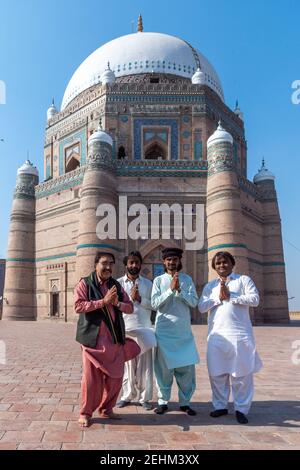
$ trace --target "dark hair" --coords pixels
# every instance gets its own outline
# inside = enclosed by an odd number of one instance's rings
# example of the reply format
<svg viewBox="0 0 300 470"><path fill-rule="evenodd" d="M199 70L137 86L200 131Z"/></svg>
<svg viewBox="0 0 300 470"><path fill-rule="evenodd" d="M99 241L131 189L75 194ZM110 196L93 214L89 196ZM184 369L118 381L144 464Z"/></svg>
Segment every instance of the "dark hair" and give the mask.
<svg viewBox="0 0 300 470"><path fill-rule="evenodd" d="M212 260L212 268L215 269L216 269L215 267L216 259L222 257L223 257L230 260L233 266L235 266L235 260L231 253L230 253L226 251L222 252L217 252L214 256Z"/></svg>
<svg viewBox="0 0 300 470"><path fill-rule="evenodd" d="M95 256L95 258L94 262L95 266L98 264L99 260L103 257L108 256L112 257L114 264L115 262L115 258L114 254L111 253L98 251Z"/></svg>
<svg viewBox="0 0 300 470"><path fill-rule="evenodd" d="M141 264L143 263L143 259L141 253L138 251L131 251L128 255L123 258L123 262L124 266L127 266L128 259L134 257L140 258L139 259Z"/></svg>

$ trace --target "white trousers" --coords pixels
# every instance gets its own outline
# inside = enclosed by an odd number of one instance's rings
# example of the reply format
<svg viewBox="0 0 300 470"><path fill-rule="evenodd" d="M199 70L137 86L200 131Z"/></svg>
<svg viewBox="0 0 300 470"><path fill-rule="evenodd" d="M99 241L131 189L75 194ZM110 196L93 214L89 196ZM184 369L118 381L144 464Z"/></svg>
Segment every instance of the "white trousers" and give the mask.
<svg viewBox="0 0 300 470"><path fill-rule="evenodd" d="M216 410L221 409L227 409L230 395L230 380L231 382L231 388L234 407L235 411L239 411L246 415L249 413L254 393L253 379L253 375L252 373L242 377L234 377L229 374L225 374L217 376L210 376L210 380L212 391L212 399L213 405Z"/></svg>
<svg viewBox="0 0 300 470"><path fill-rule="evenodd" d="M153 365L152 348L146 352L140 355L134 359L125 363L122 391L121 400L130 401L136 400L142 403L152 400L153 392Z"/></svg>

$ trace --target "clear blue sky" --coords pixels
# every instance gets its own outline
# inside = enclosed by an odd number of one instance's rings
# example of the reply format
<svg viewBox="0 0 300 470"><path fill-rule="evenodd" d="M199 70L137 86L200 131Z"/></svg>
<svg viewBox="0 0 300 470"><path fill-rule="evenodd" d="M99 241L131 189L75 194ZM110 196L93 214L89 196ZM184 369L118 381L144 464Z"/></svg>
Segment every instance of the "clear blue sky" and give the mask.
<svg viewBox="0 0 300 470"><path fill-rule="evenodd" d="M284 241L289 297L295 297L290 303L291 309L300 309L300 286L299 279L300 249L300 198L299 194L300 154L300 105L293 105L291 101L291 85L294 80L300 80L300 33L299 29L300 5L299 0L253 0L248 2L241 0L171 0L104 0L75 1L67 0L0 0L0 80L5 81L7 88L7 105L0 105L0 137L6 140L0 143L0 208L1 220L0 243L0 258L6 255L9 216L17 169L24 161L29 150L31 160L36 164L43 176L43 143L46 111L52 98L60 105L65 88L74 71L89 54L108 40L132 32L132 20L136 23L139 12L143 15L145 31L163 32L184 38L206 55L218 72L224 88L226 103L233 108L237 97L245 116L246 135L248 142L248 177L252 179L264 155L268 167L276 176L276 185L279 196Z"/></svg>

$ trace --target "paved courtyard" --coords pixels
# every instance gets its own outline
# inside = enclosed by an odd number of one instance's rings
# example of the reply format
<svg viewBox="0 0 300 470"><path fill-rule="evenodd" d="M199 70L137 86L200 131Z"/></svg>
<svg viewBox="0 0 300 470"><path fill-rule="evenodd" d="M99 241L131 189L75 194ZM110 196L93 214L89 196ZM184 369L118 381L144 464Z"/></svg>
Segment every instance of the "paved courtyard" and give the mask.
<svg viewBox="0 0 300 470"><path fill-rule="evenodd" d="M197 389L193 399L193 406L198 412L197 416L189 417L178 412L175 385L168 415L158 416L135 405L120 410L123 420L109 423L96 417L89 429L82 431L77 425L81 372L81 361L80 346L74 341L75 325L59 323L15 323L0 321L0 340L5 341L7 361L5 365L0 365L0 449L106 449L139 449L143 450L170 449L190 450L213 449L300 449L300 364L293 363L292 356L300 362L300 354L292 346L296 340L300 352L300 327L296 324L286 327L255 327L255 333L259 352L264 362L264 367L256 377L256 391L248 426L239 425L231 411L230 415L216 420L209 417L211 395L205 361L206 337L206 326L193 326L202 361L197 368Z"/></svg>

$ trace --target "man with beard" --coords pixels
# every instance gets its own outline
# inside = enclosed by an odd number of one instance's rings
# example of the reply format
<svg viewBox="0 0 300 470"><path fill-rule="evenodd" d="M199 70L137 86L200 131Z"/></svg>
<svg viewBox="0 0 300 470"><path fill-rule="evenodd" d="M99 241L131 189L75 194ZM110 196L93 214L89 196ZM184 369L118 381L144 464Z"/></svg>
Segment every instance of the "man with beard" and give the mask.
<svg viewBox="0 0 300 470"><path fill-rule="evenodd" d="M98 252L95 258L95 271L79 282L75 289L75 310L79 315L76 339L82 346L83 374L81 385L81 406L79 424L83 427L88 427L93 413L97 408L101 418L120 419L113 411L121 388L125 361L139 355L140 349L133 339L129 342L125 341L125 330L122 312L130 315L133 311L133 305L125 291L116 280L112 278L112 270L115 263L114 254Z"/></svg>
<svg viewBox="0 0 300 470"><path fill-rule="evenodd" d="M228 252L219 252L212 258L212 266L219 276L205 286L199 302L199 309L202 314L210 311L208 322L209 327L208 336L207 362L212 390L214 411L210 413L210 417L217 418L228 413L228 404L230 393L230 380L237 422L241 424L248 423L247 415L250 409L254 391L253 382L253 374L261 369L262 363L256 351L255 341L249 313L249 307L257 307L259 303L259 296L256 286L250 277L232 272L235 265L234 257Z"/></svg>
<svg viewBox="0 0 300 470"><path fill-rule="evenodd" d="M124 315L126 334L133 337L137 342L141 348L141 354L137 357L130 361L126 362L125 367L121 399L117 404L117 407L121 408L126 406L136 399L141 406L146 410L151 410L153 406L149 403L152 399L153 389L153 363L152 356L153 352L152 348L156 345L155 335L151 323L151 300L152 282L144 277L140 275L142 263L142 257L139 251L132 251L124 258L123 263L127 272L122 278L117 279L134 304L134 313L130 315Z"/></svg>
<svg viewBox="0 0 300 470"><path fill-rule="evenodd" d="M168 402L170 398L173 379L175 377L178 387L179 404L180 410L192 416L197 414L189 405L196 386L195 379L195 364L199 363L199 358L191 328L191 321L190 308L197 306L198 300L197 293L191 277L184 273L179 272L182 268L181 261L183 250L176 248L166 248L161 252L166 273L154 279L152 294L152 307L157 311L155 329L158 346L155 353L154 366L158 391L158 406L154 411L158 414L164 414L168 409Z"/></svg>

